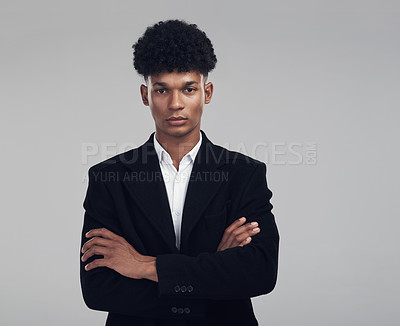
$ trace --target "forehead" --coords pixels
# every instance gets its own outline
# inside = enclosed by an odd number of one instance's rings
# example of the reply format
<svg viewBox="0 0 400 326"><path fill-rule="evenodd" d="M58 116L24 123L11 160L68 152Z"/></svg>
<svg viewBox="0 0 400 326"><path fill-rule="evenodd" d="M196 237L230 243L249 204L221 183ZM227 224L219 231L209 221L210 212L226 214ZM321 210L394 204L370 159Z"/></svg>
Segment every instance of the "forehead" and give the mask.
<svg viewBox="0 0 400 326"><path fill-rule="evenodd" d="M179 72L175 71L171 72L166 71L155 75L150 75L147 80L147 84L151 85L158 84L163 84L171 86L178 85L178 86L183 84L197 82L195 83L202 84L204 81L204 77L201 73L196 71L186 72Z"/></svg>

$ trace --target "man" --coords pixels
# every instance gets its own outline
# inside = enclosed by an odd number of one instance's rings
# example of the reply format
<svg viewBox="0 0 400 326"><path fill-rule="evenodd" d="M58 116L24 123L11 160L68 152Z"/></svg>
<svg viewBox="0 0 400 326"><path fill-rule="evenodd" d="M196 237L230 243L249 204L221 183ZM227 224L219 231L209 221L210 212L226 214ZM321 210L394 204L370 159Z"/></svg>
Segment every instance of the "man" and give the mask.
<svg viewBox="0 0 400 326"><path fill-rule="evenodd" d="M259 161L213 144L200 127L204 105L210 103L213 92L213 84L207 81L208 73L215 67L216 59L211 42L195 25L176 20L170 20L150 26L134 46L134 67L144 77L146 85L141 85L140 91L144 105L149 106L155 123L155 131L145 144L89 168L89 185L84 203L85 213L82 237L81 264L81 282L84 299L89 308L109 312L106 325L147 325L236 326L259 325L254 315L250 298L271 292L276 284L279 237L269 201L272 195L266 184L266 165Z"/></svg>

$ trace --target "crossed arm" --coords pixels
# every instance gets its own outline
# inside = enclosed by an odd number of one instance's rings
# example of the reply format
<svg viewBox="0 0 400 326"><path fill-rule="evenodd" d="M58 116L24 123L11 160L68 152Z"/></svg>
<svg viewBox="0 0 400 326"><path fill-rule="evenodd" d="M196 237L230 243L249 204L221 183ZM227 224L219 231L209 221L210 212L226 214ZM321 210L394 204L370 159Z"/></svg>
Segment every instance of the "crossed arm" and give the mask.
<svg viewBox="0 0 400 326"><path fill-rule="evenodd" d="M247 298L268 293L274 288L277 275L278 250L279 236L271 210L272 206L269 201L272 195L266 184L266 165L259 165L246 177L247 183L241 187L241 192L235 193L233 215L247 217L234 221L225 231L215 253L204 252L194 257L181 254L161 254L156 257L142 255L144 248L142 243L138 240L134 247L122 237L117 235L123 233L116 221L114 204L109 192L103 183L95 181L94 177L89 179L88 193L84 205L86 210L82 238L82 246L81 281L84 299L88 307L92 309L131 315L171 318L171 300L185 304L190 304L191 316L204 316L208 299L224 299ZM175 291L177 284L189 286L194 290L183 293ZM259 225L244 224L246 219ZM89 171L89 177L93 176L93 171Z"/></svg>
<svg viewBox="0 0 400 326"><path fill-rule="evenodd" d="M122 237L117 235L106 228L93 229L86 233L86 238L91 238L82 246L82 262L86 262L89 258L95 255L100 255L104 257L96 259L86 265L84 270L88 271L100 267L106 267L114 270L118 273L129 278L138 279L147 279L153 281L158 282L158 277L156 267L156 257L142 255ZM221 251L238 246L242 247L251 242L251 237L260 232L257 222L251 222L244 224L246 218L242 217L235 221L225 230L217 251Z"/></svg>

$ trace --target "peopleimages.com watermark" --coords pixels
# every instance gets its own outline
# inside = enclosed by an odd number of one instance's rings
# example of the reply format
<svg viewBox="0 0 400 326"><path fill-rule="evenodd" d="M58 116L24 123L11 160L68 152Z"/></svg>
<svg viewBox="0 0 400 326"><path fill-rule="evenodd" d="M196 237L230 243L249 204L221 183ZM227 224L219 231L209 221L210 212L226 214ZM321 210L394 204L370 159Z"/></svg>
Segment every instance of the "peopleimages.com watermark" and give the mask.
<svg viewBox="0 0 400 326"><path fill-rule="evenodd" d="M118 182L133 182L137 183L144 182L160 182L162 181L169 182L171 177L176 182L186 182L190 181L195 182L227 182L229 178L229 172L225 171L201 171L195 172L191 171L190 173L186 172L181 173L176 176L169 173L163 174L159 171L132 171L128 172L112 171L93 171L92 176L94 182L105 182L109 183Z"/></svg>
<svg viewBox="0 0 400 326"><path fill-rule="evenodd" d="M239 143L233 147L231 144L222 144L220 145L232 151L239 152L246 155L266 163L268 165L317 165L318 151L317 142L309 141L311 142L260 142L250 145L243 143ZM133 143L127 143L119 144L115 142L106 142L102 143L86 142L81 144L81 161L82 165L91 165L132 149L140 146Z"/></svg>

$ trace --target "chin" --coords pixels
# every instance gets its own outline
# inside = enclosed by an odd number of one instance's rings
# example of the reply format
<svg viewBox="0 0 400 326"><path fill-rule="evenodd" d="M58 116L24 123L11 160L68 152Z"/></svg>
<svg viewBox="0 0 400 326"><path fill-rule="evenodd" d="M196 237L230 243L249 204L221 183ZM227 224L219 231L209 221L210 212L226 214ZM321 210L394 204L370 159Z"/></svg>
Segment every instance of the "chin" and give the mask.
<svg viewBox="0 0 400 326"><path fill-rule="evenodd" d="M187 135L194 131L196 128L196 126L190 125L185 125L187 124L180 126L165 126L162 131L165 134L174 137L182 137Z"/></svg>
<svg viewBox="0 0 400 326"><path fill-rule="evenodd" d="M177 137L179 137L187 135L190 132L187 130L182 128L181 130L172 130L168 133L171 135Z"/></svg>

